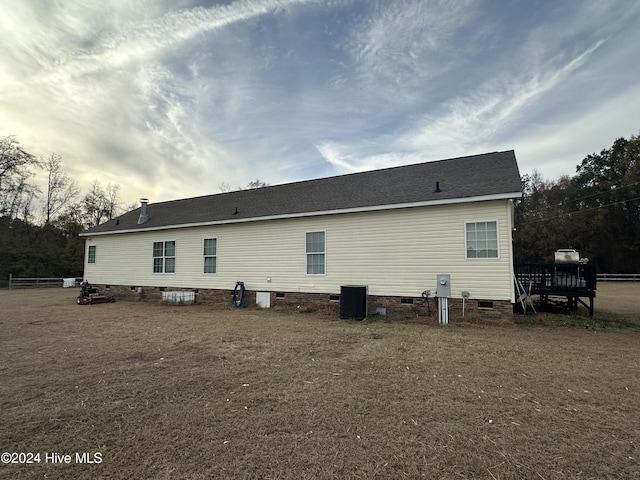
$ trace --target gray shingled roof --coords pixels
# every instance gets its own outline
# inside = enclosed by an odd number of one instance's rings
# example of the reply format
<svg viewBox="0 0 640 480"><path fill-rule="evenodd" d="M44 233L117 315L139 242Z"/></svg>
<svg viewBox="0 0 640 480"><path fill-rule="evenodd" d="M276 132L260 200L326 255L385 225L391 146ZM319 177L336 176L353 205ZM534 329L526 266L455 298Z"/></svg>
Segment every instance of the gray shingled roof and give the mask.
<svg viewBox="0 0 640 480"><path fill-rule="evenodd" d="M481 197L519 197L523 191L514 151L504 151L456 158L298 182L240 191L148 204L148 222L137 225L140 208L87 230L84 235L104 233L169 228L187 225L224 223L254 219L308 215L346 210L372 209L416 203L457 201ZM437 182L441 191L435 192Z"/></svg>

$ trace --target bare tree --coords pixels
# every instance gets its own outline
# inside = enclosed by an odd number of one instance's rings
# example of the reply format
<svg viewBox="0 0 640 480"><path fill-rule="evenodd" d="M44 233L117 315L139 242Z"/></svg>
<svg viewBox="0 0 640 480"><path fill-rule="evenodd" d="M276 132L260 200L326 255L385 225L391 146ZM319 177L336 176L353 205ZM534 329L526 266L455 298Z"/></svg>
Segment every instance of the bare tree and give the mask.
<svg viewBox="0 0 640 480"><path fill-rule="evenodd" d="M63 171L62 166L61 156L53 153L45 160L41 162L48 174L48 182L46 202L44 208L44 216L45 224L49 224L57 214L73 201L80 191L76 181L72 179Z"/></svg>
<svg viewBox="0 0 640 480"><path fill-rule="evenodd" d="M34 198L38 196L40 192L38 188L27 181L31 174L27 172L20 175L14 175L8 179L5 178L5 189L0 195L0 216L5 216L11 219L22 217L23 220L28 221L31 216L32 211L31 206Z"/></svg>
<svg viewBox="0 0 640 480"><path fill-rule="evenodd" d="M246 190L265 187L269 186L269 184L261 180L258 179L251 181L244 187L239 186L234 188L228 182L223 182L219 185L219 189L222 193L226 193L232 191L237 191Z"/></svg>
<svg viewBox="0 0 640 480"><path fill-rule="evenodd" d="M268 186L269 186L269 184L265 182L258 179L249 182L245 188L245 189L249 189L262 188Z"/></svg>
<svg viewBox="0 0 640 480"><path fill-rule="evenodd" d="M115 184L108 184L105 190L98 181L94 180L89 191L82 200L81 204L83 223L88 227L96 226L118 215L121 209L121 201L119 196L120 186Z"/></svg>
<svg viewBox="0 0 640 480"><path fill-rule="evenodd" d="M105 192L105 214L107 219L111 219L119 214L122 208L122 204L119 193L120 193L120 185L108 183Z"/></svg>
<svg viewBox="0 0 640 480"><path fill-rule="evenodd" d="M29 167L39 164L35 157L24 150L14 136L8 136L0 139L0 216L5 216L16 219L20 214L29 216L31 212L31 203L40 191L27 181L32 175Z"/></svg>
<svg viewBox="0 0 640 480"><path fill-rule="evenodd" d="M26 152L19 146L19 142L15 138L15 136L8 136L0 139L0 189L3 178L19 171L25 167L38 163L34 156Z"/></svg>

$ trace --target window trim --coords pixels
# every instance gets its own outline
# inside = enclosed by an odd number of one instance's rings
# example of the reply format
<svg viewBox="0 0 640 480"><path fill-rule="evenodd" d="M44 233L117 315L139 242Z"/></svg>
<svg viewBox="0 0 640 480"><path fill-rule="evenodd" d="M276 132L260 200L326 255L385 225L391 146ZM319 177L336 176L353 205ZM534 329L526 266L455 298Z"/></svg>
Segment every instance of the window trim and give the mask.
<svg viewBox="0 0 640 480"><path fill-rule="evenodd" d="M155 275L175 275L176 271L177 261L177 240L173 239L167 240L154 240L152 243L152 273ZM173 241L174 245L174 256L166 256L166 244ZM173 257L174 261L174 272L166 272L166 260ZM155 256L153 249L156 243L162 243L162 256ZM162 258L162 272L155 272L155 259L159 259L157 258Z"/></svg>
<svg viewBox="0 0 640 480"><path fill-rule="evenodd" d="M500 240L500 223L498 219L481 219L475 220L465 221L464 226L464 239L465 259L472 261L495 261L501 259ZM495 223L496 227L496 248L497 256L493 257L469 257L468 254L469 250L467 241L468 224L477 224L479 223Z"/></svg>
<svg viewBox="0 0 640 480"><path fill-rule="evenodd" d="M208 276L213 275L217 275L218 266L217 263L217 256L218 246L217 242L218 238L216 237L207 237L203 239L203 264L202 271L203 275L207 275ZM215 240L215 255L205 255L205 242L208 240ZM215 272L205 272L206 266L206 258L215 258Z"/></svg>
<svg viewBox="0 0 640 480"><path fill-rule="evenodd" d="M96 264L96 252L97 250L96 245L90 245L88 246L87 255L87 263L90 264Z"/></svg>
<svg viewBox="0 0 640 480"><path fill-rule="evenodd" d="M326 230L309 230L305 232L304 239L305 251L304 268L305 276L315 276L313 277L326 276L327 274L327 239ZM307 233L322 233L324 241L324 248L323 252L307 252ZM308 269L309 265L308 263L309 255L319 255L319 254L323 255L323 273L308 273Z"/></svg>

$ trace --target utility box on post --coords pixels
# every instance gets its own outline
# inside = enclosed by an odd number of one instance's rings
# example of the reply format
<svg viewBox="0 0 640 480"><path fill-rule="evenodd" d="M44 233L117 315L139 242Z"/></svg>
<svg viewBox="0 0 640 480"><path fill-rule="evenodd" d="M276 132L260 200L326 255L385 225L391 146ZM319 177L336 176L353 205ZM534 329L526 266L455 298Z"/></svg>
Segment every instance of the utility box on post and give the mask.
<svg viewBox="0 0 640 480"><path fill-rule="evenodd" d="M448 324L448 299L451 295L451 283L450 274L438 274L437 278L436 295L438 299L438 311L439 323L444 325Z"/></svg>

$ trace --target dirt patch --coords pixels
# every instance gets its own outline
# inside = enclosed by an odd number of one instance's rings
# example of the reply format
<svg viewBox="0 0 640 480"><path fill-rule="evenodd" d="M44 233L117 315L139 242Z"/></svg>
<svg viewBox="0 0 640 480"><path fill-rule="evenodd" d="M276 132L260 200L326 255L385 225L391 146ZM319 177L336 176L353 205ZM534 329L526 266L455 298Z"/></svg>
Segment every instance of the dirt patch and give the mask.
<svg viewBox="0 0 640 480"><path fill-rule="evenodd" d="M639 332L549 328L509 322L439 326L426 317L403 322L342 321L328 314L253 310L223 310L205 306L175 307L133 302L85 306L75 306L75 292L61 290L0 292L0 450L39 453L41 463L0 465L1 478L307 479L354 478L474 478L501 479L638 478L640 474L640 361L638 355ZM71 464L52 464L52 452L72 456ZM599 285L597 309L606 303ZM77 461L100 458L100 463L88 464Z"/></svg>

